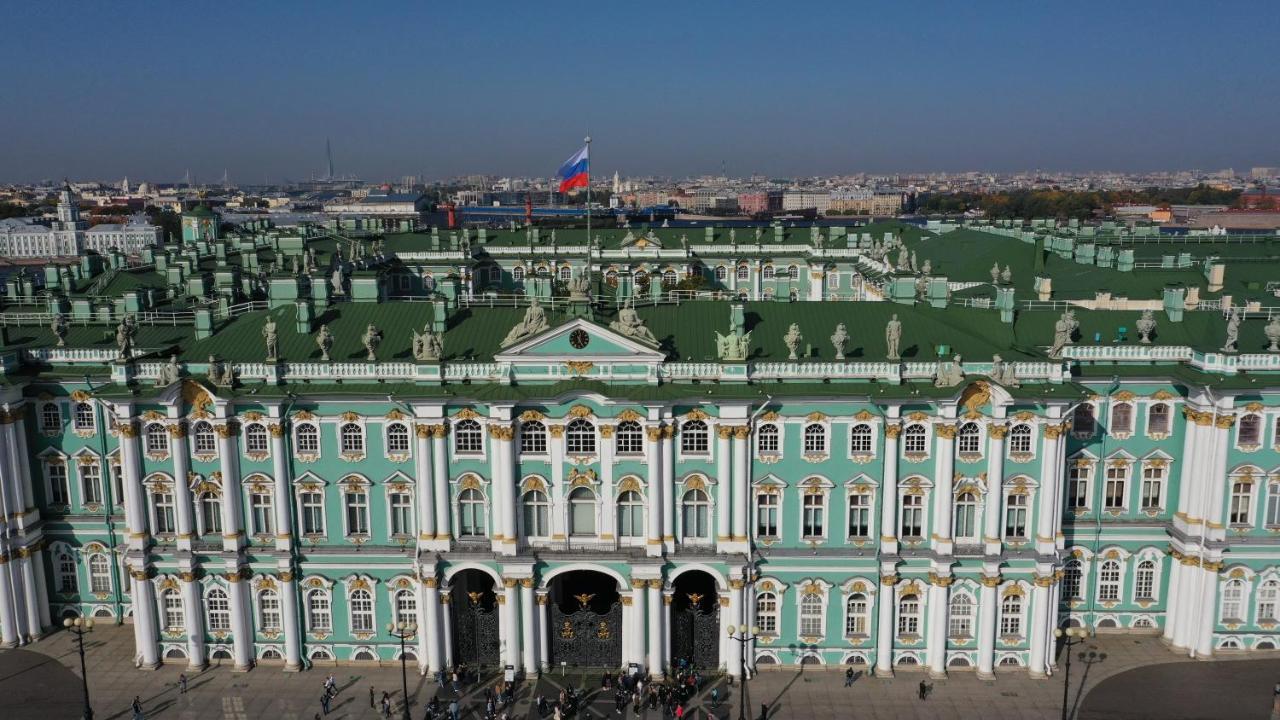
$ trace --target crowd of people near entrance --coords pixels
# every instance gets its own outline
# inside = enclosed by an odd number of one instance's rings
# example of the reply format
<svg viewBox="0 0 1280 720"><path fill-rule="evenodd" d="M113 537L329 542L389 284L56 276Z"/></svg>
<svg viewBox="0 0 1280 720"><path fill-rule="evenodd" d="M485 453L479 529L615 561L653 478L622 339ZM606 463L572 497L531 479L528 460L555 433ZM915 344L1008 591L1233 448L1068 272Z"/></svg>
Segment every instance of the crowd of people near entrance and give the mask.
<svg viewBox="0 0 1280 720"><path fill-rule="evenodd" d="M663 718L693 719L693 711L686 708L706 684L706 677L687 659L682 658L677 661L669 676L662 680L646 680L648 674L635 667L631 672L616 673L605 671L600 678L599 693L605 697L613 696L615 714L625 717L629 708L636 718L646 711L660 711ZM559 720L577 717L584 695L571 685L559 692L559 697L553 700L539 694L535 701L538 717ZM712 688L710 700L714 709L719 703L719 689Z"/></svg>

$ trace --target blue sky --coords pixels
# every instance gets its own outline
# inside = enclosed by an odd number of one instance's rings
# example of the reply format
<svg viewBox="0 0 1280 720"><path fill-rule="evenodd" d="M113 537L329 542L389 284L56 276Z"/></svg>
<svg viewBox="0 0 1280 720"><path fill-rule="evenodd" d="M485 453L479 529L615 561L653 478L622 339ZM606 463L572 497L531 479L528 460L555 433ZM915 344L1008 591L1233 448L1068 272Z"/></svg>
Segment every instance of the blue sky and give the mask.
<svg viewBox="0 0 1280 720"><path fill-rule="evenodd" d="M551 175L591 128L594 174L753 173L788 176L864 171L1221 168L1279 164L1280 92L1274 47L1280 24L1280 3L1272 2L720 2L490 2L447 3L374 2L26 3L6 6L7 31L0 47L6 97L0 119L0 181L101 177L172 180L188 169L200 180L272 181L323 172L325 137L332 138L337 170L377 179L420 173L432 178L468 173Z"/></svg>

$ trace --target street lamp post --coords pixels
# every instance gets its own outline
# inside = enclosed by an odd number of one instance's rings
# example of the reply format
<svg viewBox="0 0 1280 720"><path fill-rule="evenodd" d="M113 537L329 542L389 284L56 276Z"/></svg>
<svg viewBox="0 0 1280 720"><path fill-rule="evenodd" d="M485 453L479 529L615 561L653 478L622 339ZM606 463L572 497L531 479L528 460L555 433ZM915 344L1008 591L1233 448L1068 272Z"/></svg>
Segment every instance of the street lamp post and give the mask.
<svg viewBox="0 0 1280 720"><path fill-rule="evenodd" d="M405 648L406 640L414 636L417 629L416 623L408 622L399 622L397 623L388 623L387 628L388 632L400 641L400 661L402 673L402 698L403 720L411 720L409 700L407 689L407 680Z"/></svg>
<svg viewBox="0 0 1280 720"><path fill-rule="evenodd" d="M748 644L756 639L760 632L759 628L754 626L749 628L744 624L739 626L729 625L727 631L729 639L740 642L741 666L742 676L739 683L740 693L738 720L747 720L746 705L747 663L747 652Z"/></svg>
<svg viewBox="0 0 1280 720"><path fill-rule="evenodd" d="M93 720L93 712L90 702L84 647L84 634L92 631L94 623L91 618L82 619L77 617L64 619L63 625L77 636L77 642L81 668L84 708L82 716L83 720Z"/></svg>
<svg viewBox="0 0 1280 720"><path fill-rule="evenodd" d="M1086 641L1090 630L1086 627L1067 627L1065 628L1055 628L1054 633L1055 637L1062 641L1065 652L1065 666L1064 679L1063 702L1061 716L1062 720L1068 720L1069 714L1069 700L1071 653L1073 647Z"/></svg>

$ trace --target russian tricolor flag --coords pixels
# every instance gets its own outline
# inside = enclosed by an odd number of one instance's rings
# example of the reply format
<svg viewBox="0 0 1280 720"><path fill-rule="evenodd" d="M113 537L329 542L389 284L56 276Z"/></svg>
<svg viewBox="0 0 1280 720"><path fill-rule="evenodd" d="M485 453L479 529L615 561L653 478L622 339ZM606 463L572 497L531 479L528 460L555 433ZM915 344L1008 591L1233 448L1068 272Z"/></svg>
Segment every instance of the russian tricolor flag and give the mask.
<svg viewBox="0 0 1280 720"><path fill-rule="evenodd" d="M559 192L563 193L570 189L589 186L589 145L586 145L566 161L559 169L557 174L561 179L559 187Z"/></svg>

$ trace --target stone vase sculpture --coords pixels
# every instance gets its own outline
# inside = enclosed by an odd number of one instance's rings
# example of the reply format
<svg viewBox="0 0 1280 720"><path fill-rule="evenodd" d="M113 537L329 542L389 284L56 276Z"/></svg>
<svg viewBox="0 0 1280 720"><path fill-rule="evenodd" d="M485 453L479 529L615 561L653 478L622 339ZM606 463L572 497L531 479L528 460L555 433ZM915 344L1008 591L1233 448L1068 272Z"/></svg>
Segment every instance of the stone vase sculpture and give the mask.
<svg viewBox="0 0 1280 720"><path fill-rule="evenodd" d="M1136 327L1140 335L1140 342L1144 344L1151 344L1150 334L1155 330L1157 325L1154 314L1151 310L1145 310L1136 323Z"/></svg>
<svg viewBox="0 0 1280 720"><path fill-rule="evenodd" d="M1268 352L1280 352L1280 316L1274 316L1271 320L1264 328L1264 333L1269 341Z"/></svg>
<svg viewBox="0 0 1280 720"><path fill-rule="evenodd" d="M829 338L835 350L835 360L844 360L847 345L849 338L846 327L844 323L839 323L833 335Z"/></svg>
<svg viewBox="0 0 1280 720"><path fill-rule="evenodd" d="M797 323L792 323L788 331L783 339L785 344L789 351L788 360L798 360L797 350L803 337Z"/></svg>

